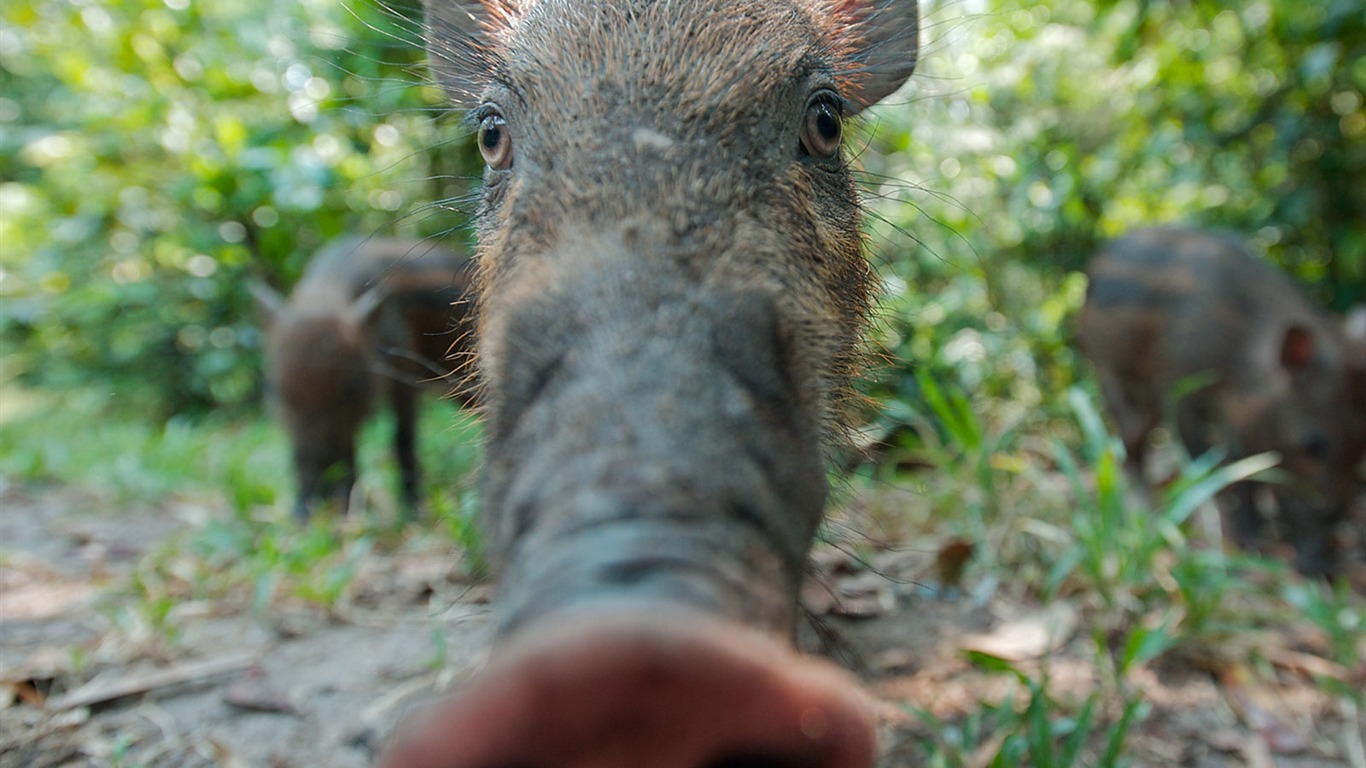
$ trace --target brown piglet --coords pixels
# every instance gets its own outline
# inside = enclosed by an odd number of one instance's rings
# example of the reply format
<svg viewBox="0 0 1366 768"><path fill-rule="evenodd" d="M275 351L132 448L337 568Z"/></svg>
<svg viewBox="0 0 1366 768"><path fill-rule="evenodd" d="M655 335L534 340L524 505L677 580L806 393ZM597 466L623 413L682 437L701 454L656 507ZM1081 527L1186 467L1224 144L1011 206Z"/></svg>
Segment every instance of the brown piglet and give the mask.
<svg viewBox="0 0 1366 768"><path fill-rule="evenodd" d="M417 506L420 472L415 447L416 399L421 388L443 389L468 402L470 388L464 384L471 340L469 308L464 298L469 280L468 260L452 251L425 242L374 238L353 238L331 243L317 254L287 300L268 286L255 282L250 288L266 319L265 365L267 381L278 415L290 436L298 488L295 516L306 520L316 500L332 497L346 510L356 475L356 435L380 397L388 397L395 413L395 447L400 467L402 501L409 512Z"/></svg>
<svg viewBox="0 0 1366 768"><path fill-rule="evenodd" d="M1359 489L1359 466L1366 452L1366 311L1359 309L1344 319L1314 306L1289 278L1252 253L1238 237L1229 234L1174 228L1135 231L1112 242L1088 267L1090 283L1078 326L1079 346L1094 366L1107 405L1126 448L1131 468L1142 475L1149 433L1170 414L1180 440L1192 456L1217 447L1230 461L1268 451L1279 455L1283 481L1271 485L1280 529L1295 549L1296 568L1307 574L1328 574L1334 571L1333 534ZM1262 522L1253 483L1241 483L1228 490L1230 538L1243 547L1261 544Z"/></svg>

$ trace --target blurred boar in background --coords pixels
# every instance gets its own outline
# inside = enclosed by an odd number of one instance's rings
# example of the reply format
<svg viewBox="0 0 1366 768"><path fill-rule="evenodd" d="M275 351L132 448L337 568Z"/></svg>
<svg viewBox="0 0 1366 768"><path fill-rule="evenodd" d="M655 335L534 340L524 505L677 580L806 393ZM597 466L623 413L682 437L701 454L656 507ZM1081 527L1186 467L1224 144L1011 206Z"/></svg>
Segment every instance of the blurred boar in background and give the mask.
<svg viewBox="0 0 1366 768"><path fill-rule="evenodd" d="M875 755L873 719L853 680L827 662L799 657L791 647L806 559L827 498L825 442L840 435L875 285L862 249L859 200L842 139L846 120L893 93L911 74L917 55L917 8L914 0L540 0L428 0L426 22L434 73L453 100L470 111L486 166L478 228L479 360L487 438L483 509L490 559L499 577L494 661L459 697L392 744L385 765L396 767L719 768L726 766L869 768Z"/></svg>
<svg viewBox="0 0 1366 768"><path fill-rule="evenodd" d="M295 516L306 520L315 501L331 497L346 510L356 475L355 451L358 432L378 398L388 397L395 413L395 448L400 466L402 502L411 512L419 500L419 470L415 446L416 399L422 387L439 389L466 400L471 323L465 295L469 280L468 260L448 250L420 241L354 238L332 243L317 254L287 300L261 283L251 289L266 318L265 364L267 381L281 420L290 435L298 488Z"/></svg>
<svg viewBox="0 0 1366 768"><path fill-rule="evenodd" d="M1102 391L1125 446L1131 467L1141 475L1148 436L1173 403L1176 430L1192 456L1217 447L1232 460L1267 451L1278 453L1286 481L1273 487L1280 527L1296 551L1296 567L1307 574L1328 574L1334 569L1333 530L1345 516L1359 485L1358 467L1366 452L1366 310L1341 319L1313 306L1287 277L1253 254L1232 235L1180 229L1154 229L1133 232L1111 243L1088 267L1090 282L1078 329L1080 348L1094 364ZM1261 516L1250 482L1231 489L1230 535L1242 547L1260 544ZM1176 398L1173 391L1184 380L1194 391Z"/></svg>

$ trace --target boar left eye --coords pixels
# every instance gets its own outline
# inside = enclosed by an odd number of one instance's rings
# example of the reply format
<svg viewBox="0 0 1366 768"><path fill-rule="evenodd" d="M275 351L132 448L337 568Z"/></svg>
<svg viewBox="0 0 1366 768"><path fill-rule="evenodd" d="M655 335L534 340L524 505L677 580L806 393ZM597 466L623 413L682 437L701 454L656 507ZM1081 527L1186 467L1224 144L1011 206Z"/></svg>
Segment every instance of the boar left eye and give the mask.
<svg viewBox="0 0 1366 768"><path fill-rule="evenodd" d="M842 135L842 121L839 103L833 93L822 92L817 94L808 102L801 130L801 143L807 154L819 158L833 158L839 150Z"/></svg>
<svg viewBox="0 0 1366 768"><path fill-rule="evenodd" d="M478 138L479 149L483 158L491 170L504 170L511 167L513 156L511 139L505 119L499 114L494 113L484 116L480 122Z"/></svg>

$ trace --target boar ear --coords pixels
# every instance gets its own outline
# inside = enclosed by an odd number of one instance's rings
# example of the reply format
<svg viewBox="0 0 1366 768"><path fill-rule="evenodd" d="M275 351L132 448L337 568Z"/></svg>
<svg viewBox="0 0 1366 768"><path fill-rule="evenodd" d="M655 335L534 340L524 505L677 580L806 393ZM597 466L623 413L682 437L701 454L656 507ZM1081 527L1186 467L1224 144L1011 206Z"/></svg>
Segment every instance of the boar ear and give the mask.
<svg viewBox="0 0 1366 768"><path fill-rule="evenodd" d="M1280 354L1281 366L1292 372L1301 370L1313 360L1315 352L1315 342L1312 332L1306 327L1299 325L1291 325L1286 331L1282 339Z"/></svg>
<svg viewBox="0 0 1366 768"><path fill-rule="evenodd" d="M387 296L383 286L376 284L368 288L353 301L349 308L348 313L349 320L357 326L364 326L368 324Z"/></svg>
<svg viewBox="0 0 1366 768"><path fill-rule="evenodd" d="M457 106L470 107L477 103L488 74L496 63L489 36L495 22L508 13L499 0L425 0L424 36L431 70L448 96Z"/></svg>
<svg viewBox="0 0 1366 768"><path fill-rule="evenodd" d="M253 279L248 279L246 286L264 322L268 326L273 324L283 308L285 300L281 294L263 282Z"/></svg>
<svg viewBox="0 0 1366 768"><path fill-rule="evenodd" d="M851 103L854 114L894 93L911 76L918 59L918 5L916 0L834 0L836 23L847 24L852 54L850 63L854 81L846 95Z"/></svg>
<svg viewBox="0 0 1366 768"><path fill-rule="evenodd" d="M1347 314L1343 320L1343 330L1348 339L1360 344L1366 344L1366 305L1359 304L1353 307Z"/></svg>

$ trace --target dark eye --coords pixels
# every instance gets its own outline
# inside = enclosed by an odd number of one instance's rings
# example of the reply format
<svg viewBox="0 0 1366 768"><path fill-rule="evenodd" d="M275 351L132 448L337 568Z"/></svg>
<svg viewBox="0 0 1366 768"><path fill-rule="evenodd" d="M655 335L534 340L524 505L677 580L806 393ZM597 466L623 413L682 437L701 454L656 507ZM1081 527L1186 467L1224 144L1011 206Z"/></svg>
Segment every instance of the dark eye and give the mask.
<svg viewBox="0 0 1366 768"><path fill-rule="evenodd" d="M1305 437L1303 444L1303 449L1309 457L1316 460L1326 459L1329 448L1327 438L1323 435L1317 432L1313 432Z"/></svg>
<svg viewBox="0 0 1366 768"><path fill-rule="evenodd" d="M489 168L495 170L503 170L511 167L513 157L511 139L506 122L502 116L497 114L489 114L482 118L479 127L478 141L481 154Z"/></svg>
<svg viewBox="0 0 1366 768"><path fill-rule="evenodd" d="M838 104L830 93L815 96L808 104L802 126L801 135L802 145L810 156L821 158L833 158L839 150L842 132L842 124Z"/></svg>

